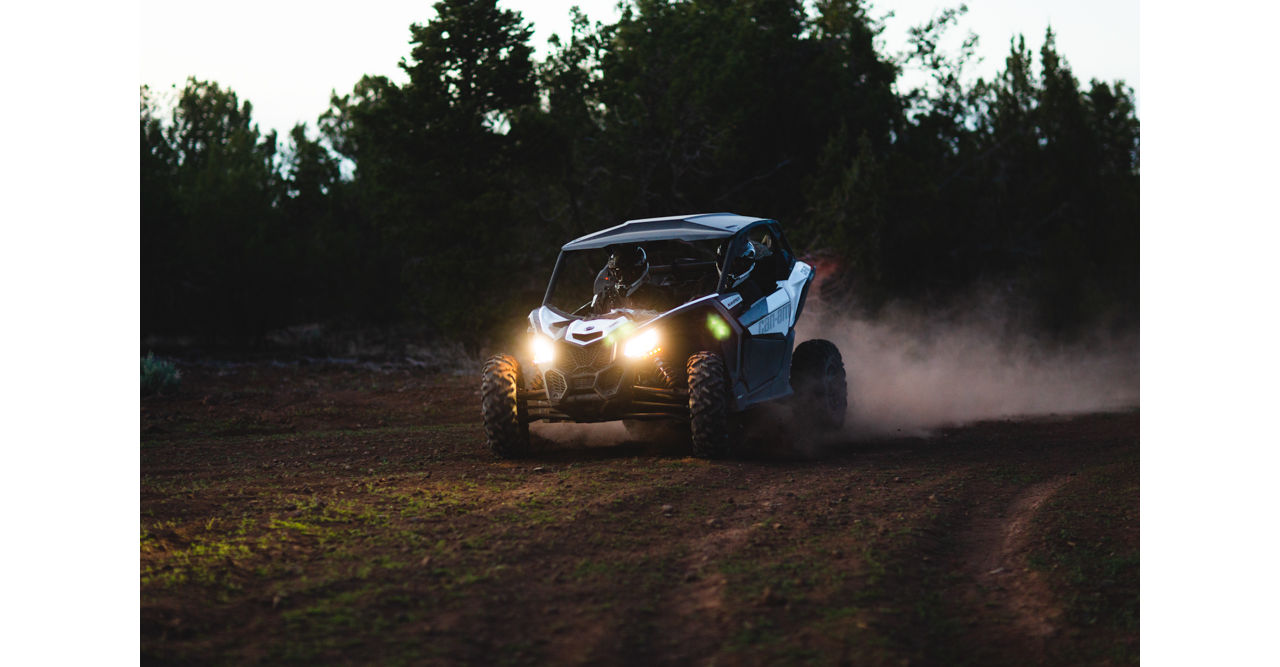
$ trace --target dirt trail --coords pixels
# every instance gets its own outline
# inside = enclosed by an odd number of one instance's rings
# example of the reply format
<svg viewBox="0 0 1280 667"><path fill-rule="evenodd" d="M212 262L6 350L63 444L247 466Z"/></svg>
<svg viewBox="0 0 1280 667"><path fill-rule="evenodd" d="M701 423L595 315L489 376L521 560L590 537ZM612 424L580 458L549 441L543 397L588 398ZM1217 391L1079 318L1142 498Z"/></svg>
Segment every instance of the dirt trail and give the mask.
<svg viewBox="0 0 1280 667"><path fill-rule="evenodd" d="M776 481L753 485L748 491L722 490L707 496L706 500L720 508L716 515L702 520L701 535L689 540L688 555L680 561L682 583L670 589L662 603L672 621L665 632L671 645L680 647L679 661L693 661L696 657L713 653L732 614L733 601L726 599L730 586L729 578L717 569L715 563L749 548L752 530L773 530L759 521L762 516L780 508L786 492ZM717 628L717 632L707 632L710 627Z"/></svg>
<svg viewBox="0 0 1280 667"><path fill-rule="evenodd" d="M1062 610L1055 602L1041 574L1029 568L1025 560L1025 553L1029 544L1031 523L1042 504L1069 481L1069 476L1060 476L1027 487L1003 510L990 507L978 508L981 515L973 519L962 541L966 570L973 578L975 589L979 597L1004 607L1011 615L1014 624L1043 649L1043 639L1051 637L1057 632Z"/></svg>

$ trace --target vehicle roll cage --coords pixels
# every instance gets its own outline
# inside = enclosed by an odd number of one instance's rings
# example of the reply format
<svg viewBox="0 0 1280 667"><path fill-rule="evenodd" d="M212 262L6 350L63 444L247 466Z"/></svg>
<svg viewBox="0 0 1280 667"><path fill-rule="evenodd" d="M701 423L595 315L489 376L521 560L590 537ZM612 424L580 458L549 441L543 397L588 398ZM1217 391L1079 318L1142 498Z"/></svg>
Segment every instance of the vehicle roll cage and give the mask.
<svg viewBox="0 0 1280 667"><path fill-rule="evenodd" d="M728 214L711 214L683 217L633 220L614 227L581 237L562 246L542 301L543 305L564 316L579 317L553 306L551 299L565 263L566 253L580 250L597 249L616 244L639 244L656 241L698 241L727 239L728 246L716 265L720 277L714 293L721 294L729 289L732 276L726 272L726 261L741 254L752 233L767 229L777 244L772 251L781 255L785 274L789 274L796 261L795 255L776 221L770 219L750 218Z"/></svg>

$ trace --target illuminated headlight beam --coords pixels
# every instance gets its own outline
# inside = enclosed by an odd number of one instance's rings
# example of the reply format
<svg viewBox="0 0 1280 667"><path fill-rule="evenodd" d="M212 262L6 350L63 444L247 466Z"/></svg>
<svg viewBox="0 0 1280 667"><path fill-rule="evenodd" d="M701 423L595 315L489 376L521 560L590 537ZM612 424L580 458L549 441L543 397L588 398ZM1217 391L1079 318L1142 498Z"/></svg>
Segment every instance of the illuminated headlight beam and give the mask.
<svg viewBox="0 0 1280 667"><path fill-rule="evenodd" d="M531 346L534 364L548 364L554 361L555 357L555 347L552 341L543 335L535 334L531 336Z"/></svg>
<svg viewBox="0 0 1280 667"><path fill-rule="evenodd" d="M634 359L644 358L653 354L659 351L659 337L657 329L648 329L626 341L623 350L624 356Z"/></svg>

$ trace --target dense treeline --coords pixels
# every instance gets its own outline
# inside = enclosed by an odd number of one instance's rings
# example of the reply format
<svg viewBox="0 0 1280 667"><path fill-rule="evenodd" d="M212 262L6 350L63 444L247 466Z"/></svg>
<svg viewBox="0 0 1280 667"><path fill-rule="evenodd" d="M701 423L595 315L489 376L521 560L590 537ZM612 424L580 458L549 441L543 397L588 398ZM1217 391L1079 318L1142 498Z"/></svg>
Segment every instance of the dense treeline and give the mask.
<svg viewBox="0 0 1280 667"><path fill-rule="evenodd" d="M829 296L872 312L890 299L941 300L979 284L998 285L1018 298L1047 329L1067 333L1102 319L1136 322L1138 291L1138 124L1131 90L1121 82L1079 85L1049 32L1037 60L1018 37L997 79L967 84L974 40L949 54L938 46L964 8L944 12L911 32L912 52L891 57L875 48L880 27L857 0L818 0L810 11L799 0L634 0L614 24L592 24L575 11L572 35L556 41L545 63L532 60L530 25L490 0L443 0L430 23L411 26L411 49L402 63L408 83L367 75L318 119L316 136L301 124L283 141L253 124L250 104L215 83L189 80L166 119L145 88L141 112L142 331L244 338L284 325L318 321L355 325L417 322L462 339L518 318L538 300L558 245L572 237L634 217L724 210L779 219L802 250L829 252L843 261ZM924 68L932 82L904 93L894 87L904 67Z"/></svg>

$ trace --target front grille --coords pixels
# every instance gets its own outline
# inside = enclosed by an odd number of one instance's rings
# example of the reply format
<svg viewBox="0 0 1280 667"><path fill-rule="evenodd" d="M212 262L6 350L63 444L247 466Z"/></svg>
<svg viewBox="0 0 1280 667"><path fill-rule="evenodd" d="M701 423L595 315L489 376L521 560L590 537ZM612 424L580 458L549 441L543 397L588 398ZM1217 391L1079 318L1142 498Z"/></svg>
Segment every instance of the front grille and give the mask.
<svg viewBox="0 0 1280 667"><path fill-rule="evenodd" d="M613 364L614 346L602 340L583 346L565 342L560 348L556 368L548 370L544 375L548 397L552 401L559 402L568 395L581 396L595 393L601 398L607 399L617 393L623 371L621 367Z"/></svg>
<svg viewBox="0 0 1280 667"><path fill-rule="evenodd" d="M616 393L621 380L623 371L621 366L615 366L600 373L596 382L597 388L602 394L607 396Z"/></svg>
<svg viewBox="0 0 1280 667"><path fill-rule="evenodd" d="M610 347L603 344L591 344L586 346L568 345L569 350L568 361L572 362L573 368L568 370L580 370L587 369L594 370L609 363Z"/></svg>
<svg viewBox="0 0 1280 667"><path fill-rule="evenodd" d="M560 371L552 369L547 371L544 375L545 382L547 387L548 397L552 400L558 401L563 397L567 390L567 385L565 377Z"/></svg>

